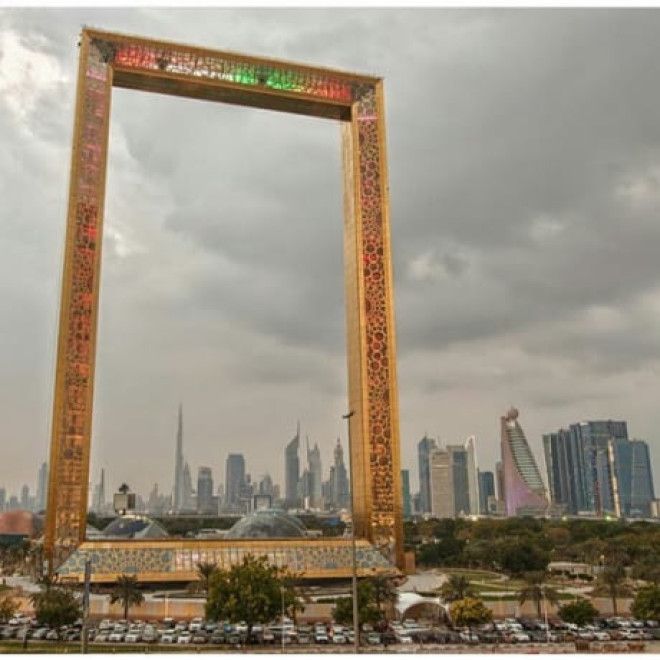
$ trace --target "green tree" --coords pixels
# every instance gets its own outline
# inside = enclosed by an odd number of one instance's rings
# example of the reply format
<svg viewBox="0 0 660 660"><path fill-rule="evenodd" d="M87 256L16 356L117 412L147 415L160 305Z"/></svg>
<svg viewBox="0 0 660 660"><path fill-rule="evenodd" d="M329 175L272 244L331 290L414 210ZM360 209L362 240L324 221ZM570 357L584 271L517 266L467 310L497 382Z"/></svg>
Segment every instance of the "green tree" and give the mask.
<svg viewBox="0 0 660 660"><path fill-rule="evenodd" d="M656 585L660 584L660 553L650 548L646 555L639 561L634 564L632 574L634 578L646 581Z"/></svg>
<svg viewBox="0 0 660 660"><path fill-rule="evenodd" d="M58 632L61 626L72 624L83 615L80 603L78 599L70 590L59 587L51 586L47 589L30 596L35 610L35 616L40 624L48 626Z"/></svg>
<svg viewBox="0 0 660 660"><path fill-rule="evenodd" d="M128 619L129 608L133 605L141 605L144 601L144 596L138 585L137 576L123 574L117 579L117 583L110 596L110 603L113 604L117 602L121 603L124 609L124 619Z"/></svg>
<svg viewBox="0 0 660 660"><path fill-rule="evenodd" d="M463 599L454 601L450 606L449 610L452 622L455 627L459 627L475 625L488 622L492 620L492 611L484 605L482 601L475 598L468 597Z"/></svg>
<svg viewBox="0 0 660 660"><path fill-rule="evenodd" d="M617 604L617 599L625 593L623 587L626 579L625 570L623 564L616 562L606 566L600 576L599 580L611 599L612 603L613 613L616 617L618 613Z"/></svg>
<svg viewBox="0 0 660 660"><path fill-rule="evenodd" d="M14 600L10 594L3 594L0 598L0 622L5 623L14 616L14 614L17 610L18 606L17 602Z"/></svg>
<svg viewBox="0 0 660 660"><path fill-rule="evenodd" d="M550 557L548 547L542 545L540 541L529 537L519 538L505 538L493 544L491 552L497 565L506 573L512 576L520 576L527 572L546 571Z"/></svg>
<svg viewBox="0 0 660 660"><path fill-rule="evenodd" d="M444 600L449 602L463 599L474 595L473 589L471 589L469 579L459 574L452 574L446 582L441 586L441 595Z"/></svg>
<svg viewBox="0 0 660 660"><path fill-rule="evenodd" d="M248 641L251 637L252 627L257 623L265 623L272 620L281 612L283 598L287 597L284 583L287 578L287 573L269 564L266 557L256 557L247 554L241 563L233 566L227 570L218 569L211 576L206 606L206 615L209 620L227 620L233 623L244 621L247 625Z"/></svg>
<svg viewBox="0 0 660 660"><path fill-rule="evenodd" d="M213 574L217 569L217 565L212 562L200 562L196 564L198 580L204 594L208 596L210 581Z"/></svg>
<svg viewBox="0 0 660 660"><path fill-rule="evenodd" d="M373 624L381 620L381 613L375 602L374 588L371 582L367 580L363 580L358 583L358 616L360 624L367 623ZM333 611L333 619L338 623L342 625L351 625L353 622L353 598L351 596L337 599L335 607Z"/></svg>
<svg viewBox="0 0 660 660"><path fill-rule="evenodd" d="M525 585L518 593L518 600L521 607L526 601L531 601L536 604L537 614L540 619L542 615L541 608L543 599L552 604L557 604L559 600L559 595L556 590L543 584L547 576L544 572L536 571L524 574Z"/></svg>
<svg viewBox="0 0 660 660"><path fill-rule="evenodd" d="M599 615L599 612L588 599L580 598L566 604L559 608L558 615L563 621L581 626L591 622Z"/></svg>
<svg viewBox="0 0 660 660"><path fill-rule="evenodd" d="M631 612L636 618L644 620L660 620L660 587L656 584L651 584L640 589L637 593L631 607Z"/></svg>
<svg viewBox="0 0 660 660"><path fill-rule="evenodd" d="M392 583L391 579L385 576L375 576L369 579L373 590L373 597L377 608L381 615L381 620L387 621L387 609L397 602L398 594Z"/></svg>

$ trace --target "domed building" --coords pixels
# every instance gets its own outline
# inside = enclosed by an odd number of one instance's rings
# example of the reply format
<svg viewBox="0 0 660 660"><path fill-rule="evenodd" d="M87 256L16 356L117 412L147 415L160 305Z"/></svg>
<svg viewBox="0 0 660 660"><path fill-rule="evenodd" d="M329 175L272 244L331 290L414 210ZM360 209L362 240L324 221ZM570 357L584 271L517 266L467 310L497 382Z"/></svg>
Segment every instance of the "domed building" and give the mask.
<svg viewBox="0 0 660 660"><path fill-rule="evenodd" d="M116 518L111 522L102 530L101 534L104 539L110 538L119 539L144 539L165 538L169 536L167 532L159 523L148 517L143 515L129 513Z"/></svg>
<svg viewBox="0 0 660 660"><path fill-rule="evenodd" d="M263 509L254 512L242 518L232 526L225 536L226 539L254 539L275 538L279 539L294 538L301 538L307 536L307 530L299 519L282 510L272 509Z"/></svg>

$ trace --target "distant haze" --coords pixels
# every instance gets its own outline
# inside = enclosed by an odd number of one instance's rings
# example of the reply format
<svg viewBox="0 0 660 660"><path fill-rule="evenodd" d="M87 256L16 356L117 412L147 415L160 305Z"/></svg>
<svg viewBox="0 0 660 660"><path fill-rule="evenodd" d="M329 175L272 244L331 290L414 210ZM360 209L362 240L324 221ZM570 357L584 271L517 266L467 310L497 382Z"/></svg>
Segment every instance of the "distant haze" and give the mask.
<svg viewBox="0 0 660 660"><path fill-rule="evenodd" d="M170 10L77 9L0 10L0 402L1 406L0 483L14 492L34 480L48 447L79 36L81 25L380 75L385 83L398 339L403 463L417 487L416 443L424 433L455 443L475 433L479 465L491 470L499 453L499 417L513 403L541 465L541 434L582 419L627 419L631 436L649 440L657 476L660 469L660 91L655 63L660 60L660 13L656 10ZM144 494L157 480L163 492L172 488L178 403L184 405L184 451L195 481L199 465L212 466L216 484L223 481L226 454L241 451L255 480L267 471L282 484L284 447L301 419L302 435L321 446L325 479L337 435L345 439L346 388L339 127L335 122L115 89L113 93L91 480L106 466L112 490L124 481Z"/></svg>

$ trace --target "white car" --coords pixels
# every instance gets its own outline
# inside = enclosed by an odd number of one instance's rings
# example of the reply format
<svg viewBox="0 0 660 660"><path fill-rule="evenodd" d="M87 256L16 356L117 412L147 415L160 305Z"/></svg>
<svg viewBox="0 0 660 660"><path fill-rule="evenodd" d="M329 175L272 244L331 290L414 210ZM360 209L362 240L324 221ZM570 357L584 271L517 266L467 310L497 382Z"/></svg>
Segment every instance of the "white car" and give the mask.
<svg viewBox="0 0 660 660"><path fill-rule="evenodd" d="M189 631L192 632L198 632L202 630L203 624L203 620L200 618L197 618L193 619L189 626Z"/></svg>
<svg viewBox="0 0 660 660"><path fill-rule="evenodd" d="M160 643L165 644L171 644L175 643L176 637L172 632L168 632L163 634L160 636Z"/></svg>
<svg viewBox="0 0 660 660"><path fill-rule="evenodd" d="M398 643L403 644L412 644L413 642L412 638L409 635L405 634L401 634L403 635L398 635L397 638Z"/></svg>
<svg viewBox="0 0 660 660"><path fill-rule="evenodd" d="M190 644L192 640L192 636L190 632L184 632L178 636L177 640L177 644Z"/></svg>
<svg viewBox="0 0 660 660"><path fill-rule="evenodd" d="M316 631L314 635L315 642L318 644L327 644L328 642L328 637L326 633L322 631Z"/></svg>
<svg viewBox="0 0 660 660"><path fill-rule="evenodd" d="M609 641L611 640L611 636L606 632L602 631L598 631L593 634L596 641Z"/></svg>
<svg viewBox="0 0 660 660"><path fill-rule="evenodd" d="M332 642L334 644L346 644L346 637L341 633L337 633L333 635Z"/></svg>
<svg viewBox="0 0 660 660"><path fill-rule="evenodd" d="M125 635L124 641L127 643L139 643L141 640L141 636L139 632L130 632Z"/></svg>
<svg viewBox="0 0 660 660"><path fill-rule="evenodd" d="M55 630L51 630L47 632L45 639L50 641L57 640L58 640L58 632Z"/></svg>
<svg viewBox="0 0 660 660"><path fill-rule="evenodd" d="M109 642L122 642L124 639L124 633L122 632L117 632L113 631L113 632L109 634L108 639Z"/></svg>
<svg viewBox="0 0 660 660"><path fill-rule="evenodd" d="M527 642L531 642L530 637L528 634L520 632L516 632L511 635L511 641L514 643Z"/></svg>

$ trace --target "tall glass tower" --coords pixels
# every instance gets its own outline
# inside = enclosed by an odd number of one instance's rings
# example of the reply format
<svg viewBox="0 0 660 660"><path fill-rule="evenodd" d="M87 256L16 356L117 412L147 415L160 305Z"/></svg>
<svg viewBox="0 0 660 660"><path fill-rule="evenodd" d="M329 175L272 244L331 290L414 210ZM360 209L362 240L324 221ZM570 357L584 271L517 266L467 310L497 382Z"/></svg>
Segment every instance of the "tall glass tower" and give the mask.
<svg viewBox="0 0 660 660"><path fill-rule="evenodd" d="M518 421L518 410L512 407L505 416L501 417L501 447L503 470L506 512L507 516L544 514L547 510L549 504L541 475L524 433Z"/></svg>

